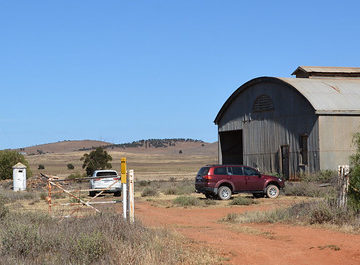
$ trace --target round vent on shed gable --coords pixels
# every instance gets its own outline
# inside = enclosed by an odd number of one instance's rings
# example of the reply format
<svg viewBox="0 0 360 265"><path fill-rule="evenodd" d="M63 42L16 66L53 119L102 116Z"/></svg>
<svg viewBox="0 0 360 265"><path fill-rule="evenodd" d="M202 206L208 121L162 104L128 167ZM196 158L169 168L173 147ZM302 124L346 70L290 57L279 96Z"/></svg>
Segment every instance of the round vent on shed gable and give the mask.
<svg viewBox="0 0 360 265"><path fill-rule="evenodd" d="M257 97L253 105L253 112L260 112L274 110L274 108L272 100L268 95L261 95Z"/></svg>

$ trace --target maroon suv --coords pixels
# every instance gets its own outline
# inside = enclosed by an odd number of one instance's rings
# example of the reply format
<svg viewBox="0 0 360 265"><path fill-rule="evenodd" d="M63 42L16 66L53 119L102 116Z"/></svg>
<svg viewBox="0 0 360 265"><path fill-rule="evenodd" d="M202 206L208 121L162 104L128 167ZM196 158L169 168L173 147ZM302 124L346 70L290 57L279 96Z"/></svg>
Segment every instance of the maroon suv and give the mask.
<svg viewBox="0 0 360 265"><path fill-rule="evenodd" d="M208 198L213 198L217 196L222 200L226 200L230 199L231 195L237 193L251 193L256 197L264 197L264 195L270 198L276 198L279 194L279 190L285 186L284 181L276 177L262 174L257 170L248 166L238 165L208 165L201 168L196 177L195 184L195 188L198 193L203 193Z"/></svg>

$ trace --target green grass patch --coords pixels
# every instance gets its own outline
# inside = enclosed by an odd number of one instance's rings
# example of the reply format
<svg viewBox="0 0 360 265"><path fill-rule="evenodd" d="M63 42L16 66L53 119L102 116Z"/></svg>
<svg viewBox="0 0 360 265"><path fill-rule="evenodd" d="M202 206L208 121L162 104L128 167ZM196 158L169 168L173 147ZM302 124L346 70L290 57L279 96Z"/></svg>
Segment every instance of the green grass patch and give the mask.
<svg viewBox="0 0 360 265"><path fill-rule="evenodd" d="M153 196L157 196L159 195L157 190L155 190L150 187L147 187L142 191L141 196L144 197Z"/></svg>
<svg viewBox="0 0 360 265"><path fill-rule="evenodd" d="M238 196L240 197L236 197L228 203L230 204L228 205L247 205L255 204L259 203L255 200L254 199L245 197L242 197Z"/></svg>
<svg viewBox="0 0 360 265"><path fill-rule="evenodd" d="M200 205L200 202L198 198L189 196L180 196L176 198L173 201L174 204L180 206L186 207L187 206L195 206Z"/></svg>

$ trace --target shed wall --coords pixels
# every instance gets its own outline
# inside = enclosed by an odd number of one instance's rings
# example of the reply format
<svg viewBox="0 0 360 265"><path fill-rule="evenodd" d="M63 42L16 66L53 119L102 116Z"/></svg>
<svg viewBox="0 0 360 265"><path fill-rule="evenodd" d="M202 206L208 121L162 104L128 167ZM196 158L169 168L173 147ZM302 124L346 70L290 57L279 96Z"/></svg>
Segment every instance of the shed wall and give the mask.
<svg viewBox="0 0 360 265"><path fill-rule="evenodd" d="M319 138L320 152L320 170L326 170L328 169L333 170L337 170L337 166L344 164L349 164L349 159L350 155L354 153L356 149L352 142L354 133L360 132L360 116L342 116L319 116L319 132L320 140Z"/></svg>
<svg viewBox="0 0 360 265"><path fill-rule="evenodd" d="M218 128L219 132L235 130L243 130L243 163L247 165L258 167L261 171L270 172L277 172L281 173L280 150L281 145L289 145L289 166L290 176L294 176L301 171L311 172L319 170L319 149L318 140L319 136L317 116L315 115L313 107L309 103L302 95L293 88L281 82L274 80L258 82L243 90L231 103L225 111L218 123ZM273 100L274 109L270 111L258 112L253 112L253 104L256 98L264 94L269 96ZM301 162L299 143L299 137L304 134L308 135L308 166L299 166ZM219 162L222 163L223 159L221 155L221 143L219 143Z"/></svg>

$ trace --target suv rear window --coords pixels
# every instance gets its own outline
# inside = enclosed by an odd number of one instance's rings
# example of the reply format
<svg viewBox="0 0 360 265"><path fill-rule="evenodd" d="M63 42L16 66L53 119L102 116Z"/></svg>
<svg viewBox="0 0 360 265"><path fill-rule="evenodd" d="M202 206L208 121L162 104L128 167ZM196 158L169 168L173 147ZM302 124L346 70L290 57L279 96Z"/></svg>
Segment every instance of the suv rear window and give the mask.
<svg viewBox="0 0 360 265"><path fill-rule="evenodd" d="M243 168L241 167L231 167L232 173L234 175L243 175Z"/></svg>
<svg viewBox="0 0 360 265"><path fill-rule="evenodd" d="M100 176L98 177L103 176L117 176L117 173L112 171L108 171L110 172L97 172L96 176Z"/></svg>
<svg viewBox="0 0 360 265"><path fill-rule="evenodd" d="M227 175L227 171L226 167L218 167L214 169L214 174L217 175Z"/></svg>
<svg viewBox="0 0 360 265"><path fill-rule="evenodd" d="M204 167L200 169L198 173L198 175L202 176L207 175L209 171L209 167Z"/></svg>

